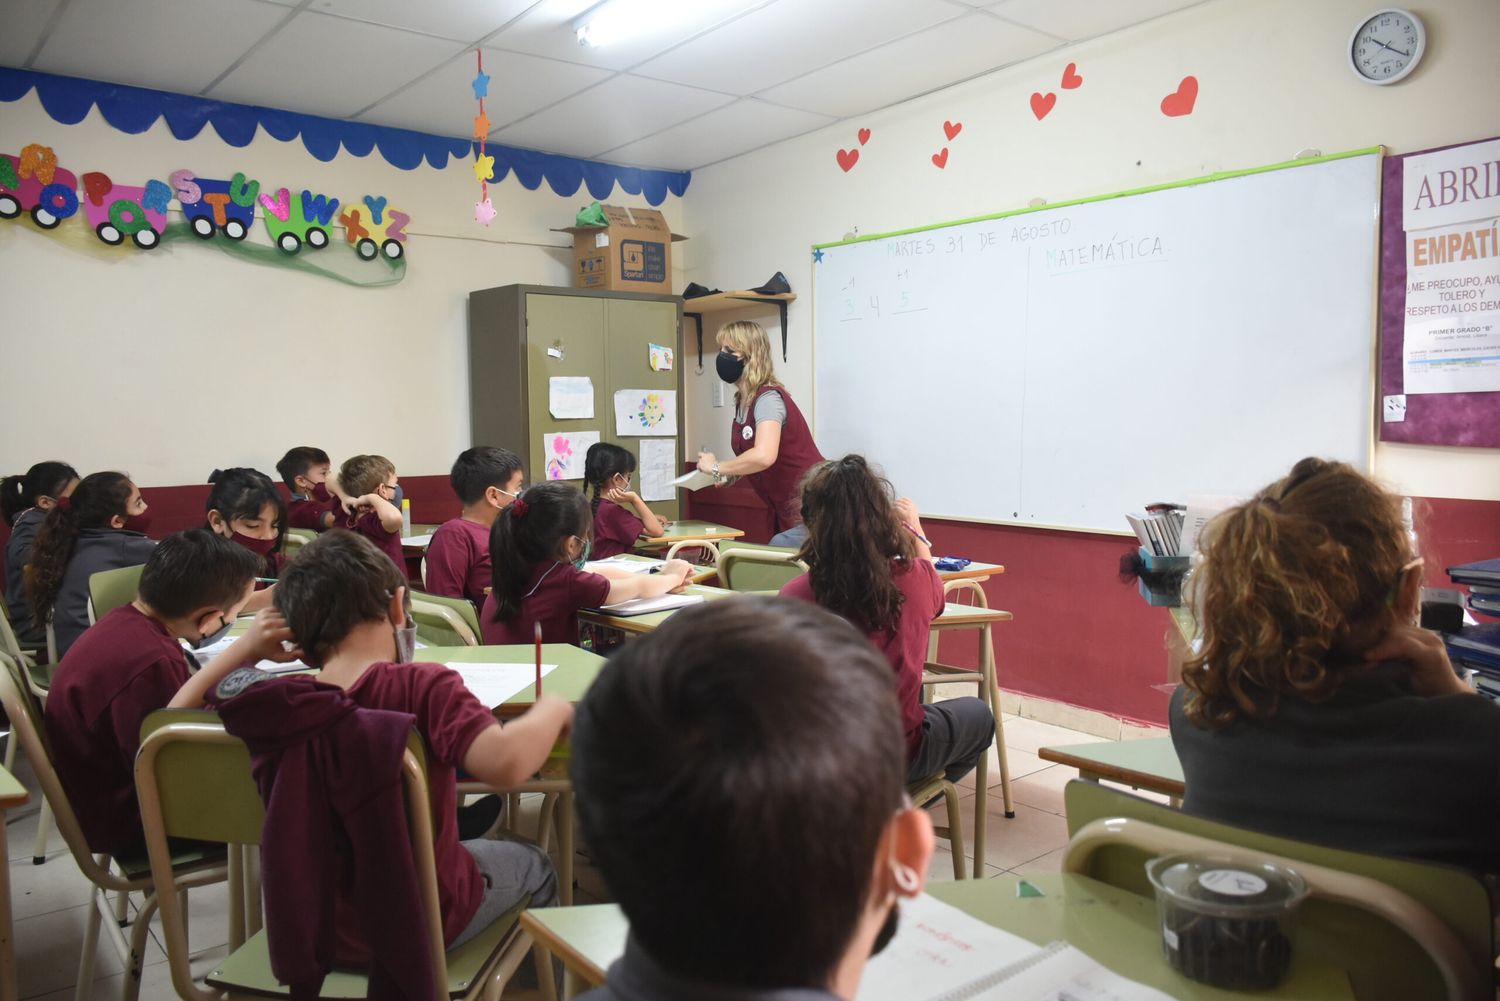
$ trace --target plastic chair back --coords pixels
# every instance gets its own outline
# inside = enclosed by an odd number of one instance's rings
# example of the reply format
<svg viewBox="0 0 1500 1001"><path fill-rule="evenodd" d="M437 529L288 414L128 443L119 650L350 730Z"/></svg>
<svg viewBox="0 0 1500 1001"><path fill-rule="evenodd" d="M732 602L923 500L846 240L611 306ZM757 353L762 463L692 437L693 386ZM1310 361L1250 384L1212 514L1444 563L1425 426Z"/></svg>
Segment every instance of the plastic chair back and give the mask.
<svg viewBox="0 0 1500 1001"><path fill-rule="evenodd" d="M1317 892L1302 905L1297 943L1349 971L1357 997L1392 1001L1421 997L1470 997L1476 980L1488 985L1493 963L1491 905L1488 891L1480 875L1440 864L1360 853L1277 837L1202 819L1106 786L1075 780L1064 789L1071 843L1063 869L1082 873L1140 895L1153 896L1144 866L1151 858L1182 849L1172 834L1211 841L1230 851L1276 857L1302 872L1317 889L1320 873L1348 874L1381 884L1431 915L1452 938L1458 954L1446 974L1430 947L1418 937L1424 926L1417 917L1381 917L1377 894ZM1457 995L1452 985L1454 975L1470 978Z"/></svg>
<svg viewBox="0 0 1500 1001"><path fill-rule="evenodd" d="M795 552L789 550L753 549L721 549L718 566L718 576L721 587L739 592L764 591L776 592L787 583L808 571L807 565L795 557Z"/></svg>
<svg viewBox="0 0 1500 1001"><path fill-rule="evenodd" d="M138 594L139 582L145 566L137 565L98 572L92 575L89 580L90 602L94 622L101 619L111 611L134 600Z"/></svg>
<svg viewBox="0 0 1500 1001"><path fill-rule="evenodd" d="M418 638L429 645L438 646L479 646L478 625L471 627L459 611L445 604L432 601L430 596L413 594L409 613L416 625Z"/></svg>

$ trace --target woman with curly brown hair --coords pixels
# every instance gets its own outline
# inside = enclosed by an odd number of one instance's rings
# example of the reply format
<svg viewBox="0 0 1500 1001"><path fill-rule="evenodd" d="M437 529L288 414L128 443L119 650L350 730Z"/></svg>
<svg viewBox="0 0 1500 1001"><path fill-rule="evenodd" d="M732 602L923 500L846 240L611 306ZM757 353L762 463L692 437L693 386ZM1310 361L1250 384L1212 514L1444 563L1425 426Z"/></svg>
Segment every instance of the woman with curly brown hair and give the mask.
<svg viewBox="0 0 1500 1001"><path fill-rule="evenodd" d="M809 573L787 583L779 594L815 603L843 617L862 631L890 662L903 721L910 781L919 781L940 773L953 782L970 773L993 741L995 724L991 711L980 698L964 697L933 704L922 703L922 677L932 621L944 610L944 593L912 500L894 500L891 485L873 471L862 456L850 455L812 467L801 488L801 508L809 534L797 556L809 565Z"/></svg>
<svg viewBox="0 0 1500 1001"><path fill-rule="evenodd" d="M1500 707L1476 695L1453 671L1440 636L1418 627L1422 561L1415 554L1396 498L1347 465L1309 458L1295 464L1289 475L1211 522L1195 587L1204 645L1186 666L1171 705L1171 731L1186 778L1185 810L1208 818L1288 837L1350 849L1440 861L1500 874Z"/></svg>

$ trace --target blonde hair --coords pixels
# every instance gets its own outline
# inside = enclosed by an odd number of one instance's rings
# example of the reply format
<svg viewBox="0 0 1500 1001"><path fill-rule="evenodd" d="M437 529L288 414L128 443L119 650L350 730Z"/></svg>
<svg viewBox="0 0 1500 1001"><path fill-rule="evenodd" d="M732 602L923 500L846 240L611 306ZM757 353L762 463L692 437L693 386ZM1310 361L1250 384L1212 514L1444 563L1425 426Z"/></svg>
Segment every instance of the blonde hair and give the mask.
<svg viewBox="0 0 1500 1001"><path fill-rule="evenodd" d="M389 459L379 455L356 455L346 460L342 465L339 472L339 484L344 492L352 496L361 496L371 493L384 482L387 476L395 473L395 466Z"/></svg>
<svg viewBox="0 0 1500 1001"><path fill-rule="evenodd" d="M716 343L721 349L728 348L740 354L744 362L744 368L736 392L736 404L748 403L760 389L767 385L781 386L775 375L769 336L758 323L747 321L737 321L722 326L716 335Z"/></svg>
<svg viewBox="0 0 1500 1001"><path fill-rule="evenodd" d="M1209 525L1204 561L1194 578L1203 633L1202 652L1183 667L1182 682L1188 691L1184 711L1195 724L1212 728L1227 726L1242 715L1260 718L1274 715L1284 695L1318 703L1334 696L1348 672L1362 668L1364 655L1395 621L1395 602L1411 553L1398 499L1348 465L1310 458L1298 462L1288 476L1262 490L1252 501L1218 515Z"/></svg>

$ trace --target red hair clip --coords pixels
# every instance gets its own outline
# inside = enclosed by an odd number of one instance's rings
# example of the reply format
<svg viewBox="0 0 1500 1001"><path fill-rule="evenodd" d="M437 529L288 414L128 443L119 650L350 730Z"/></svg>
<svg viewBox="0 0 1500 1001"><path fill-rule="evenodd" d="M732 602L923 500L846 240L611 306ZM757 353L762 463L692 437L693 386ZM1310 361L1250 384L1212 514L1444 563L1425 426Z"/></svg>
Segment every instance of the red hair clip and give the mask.
<svg viewBox="0 0 1500 1001"><path fill-rule="evenodd" d="M522 498L516 498L510 506L510 514L513 519L520 520L524 518L529 511L529 505Z"/></svg>
<svg viewBox="0 0 1500 1001"><path fill-rule="evenodd" d="M65 510L71 510L71 501L70 497L64 496L56 499L55 501L55 505L58 509Z"/></svg>

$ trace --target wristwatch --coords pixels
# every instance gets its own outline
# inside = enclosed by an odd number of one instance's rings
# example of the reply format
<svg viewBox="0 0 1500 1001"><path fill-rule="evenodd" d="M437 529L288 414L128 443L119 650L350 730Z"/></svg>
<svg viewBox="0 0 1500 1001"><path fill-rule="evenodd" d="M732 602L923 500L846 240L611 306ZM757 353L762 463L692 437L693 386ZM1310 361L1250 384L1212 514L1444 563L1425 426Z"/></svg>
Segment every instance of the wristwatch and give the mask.
<svg viewBox="0 0 1500 1001"><path fill-rule="evenodd" d="M712 466L710 471L712 476L717 480L722 480L723 478L720 472L720 464L717 462Z"/></svg>

